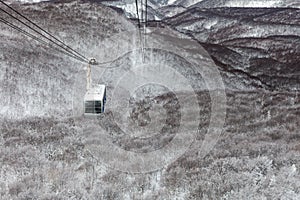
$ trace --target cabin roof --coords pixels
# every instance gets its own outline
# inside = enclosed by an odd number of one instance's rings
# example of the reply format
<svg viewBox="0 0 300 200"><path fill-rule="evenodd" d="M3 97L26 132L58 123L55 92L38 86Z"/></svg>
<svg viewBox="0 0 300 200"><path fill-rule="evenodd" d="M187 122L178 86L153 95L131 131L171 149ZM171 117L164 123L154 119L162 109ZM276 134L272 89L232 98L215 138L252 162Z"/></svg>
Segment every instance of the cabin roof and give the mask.
<svg viewBox="0 0 300 200"><path fill-rule="evenodd" d="M104 85L102 85L98 84L100 85L96 85L89 89L85 95L84 101L93 101L97 100L102 101L104 97L105 93L106 86Z"/></svg>

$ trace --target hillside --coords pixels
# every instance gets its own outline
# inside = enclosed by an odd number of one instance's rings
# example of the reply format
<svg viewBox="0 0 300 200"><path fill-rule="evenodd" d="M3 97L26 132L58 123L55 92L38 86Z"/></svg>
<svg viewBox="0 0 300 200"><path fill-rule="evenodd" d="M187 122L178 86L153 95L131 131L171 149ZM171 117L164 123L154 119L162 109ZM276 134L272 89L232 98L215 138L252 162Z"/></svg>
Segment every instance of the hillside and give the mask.
<svg viewBox="0 0 300 200"><path fill-rule="evenodd" d="M50 46L39 43L0 22L0 199L129 199L193 200L208 199L300 199L300 95L300 77L298 63L300 57L299 18L299 8L211 8L193 7L183 8L182 1L150 1L153 12L159 12L162 20L149 22L146 38L142 38L134 20L126 18L127 14L116 8L105 6L97 1L68 0L23 4L11 0L12 6L79 52L104 64L92 67L93 82L107 84L107 103L105 113L98 117L83 117L83 98L86 87L85 78L87 65L54 49ZM175 15L167 15L163 7L176 8L181 7ZM0 17L12 21L1 11ZM143 43L145 48L140 48Z"/></svg>

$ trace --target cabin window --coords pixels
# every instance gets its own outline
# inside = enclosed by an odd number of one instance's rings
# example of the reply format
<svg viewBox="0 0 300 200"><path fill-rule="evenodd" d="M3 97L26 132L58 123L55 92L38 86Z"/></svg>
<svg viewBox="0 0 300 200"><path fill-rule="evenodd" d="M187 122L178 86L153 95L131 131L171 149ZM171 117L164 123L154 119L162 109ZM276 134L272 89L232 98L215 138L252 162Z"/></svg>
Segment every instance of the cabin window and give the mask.
<svg viewBox="0 0 300 200"><path fill-rule="evenodd" d="M85 104L85 113L89 113L96 114L101 113L102 109L101 108L101 101L86 101Z"/></svg>

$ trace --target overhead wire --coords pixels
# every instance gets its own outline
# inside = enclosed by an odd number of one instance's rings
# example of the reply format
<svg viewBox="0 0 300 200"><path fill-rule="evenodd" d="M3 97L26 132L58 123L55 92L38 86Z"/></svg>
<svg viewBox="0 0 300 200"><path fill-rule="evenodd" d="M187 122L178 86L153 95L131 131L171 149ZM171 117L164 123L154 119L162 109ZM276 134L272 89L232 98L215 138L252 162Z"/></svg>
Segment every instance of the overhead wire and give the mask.
<svg viewBox="0 0 300 200"><path fill-rule="evenodd" d="M72 48L67 48L67 44L66 46L63 42L59 42L62 44L60 44L57 42L46 36L32 27L27 24L10 13L5 10L1 8L0 9L1 11L5 13L11 17L15 20L19 22L24 25L31 30L45 38L49 41L56 45L57 46L61 48L68 53L66 53L65 54L71 56L72 54L72 57L82 62L88 63L91 61L84 56L74 53L75 50L69 50ZM24 30L20 32L23 32L24 34ZM0 1L1 3L2 1L0 0ZM3 19L2 22L4 22ZM7 23L6 23L7 25L9 24ZM20 28L17 29L20 30ZM41 40L40 38L39 41ZM37 24L36 26L38 26ZM26 35L28 35L27 33ZM62 52L61 50L60 52Z"/></svg>
<svg viewBox="0 0 300 200"><path fill-rule="evenodd" d="M2 18L0 18L0 22L1 22L20 32L33 39L56 50L82 62L88 63L91 64L90 60L75 50L70 47L60 40L48 32L19 12L1 0L0 1L0 2L16 13L30 23L45 33L44 34L40 32L27 24L2 8L0 8L1 11L5 13L11 17L15 20L19 22L44 38L56 45L57 47L55 47L43 40L32 34L27 31L24 30L10 22ZM109 64L116 61L120 59L120 57L124 56L128 53L125 53L125 54L113 60L108 61L99 63L92 63L95 65L104 65ZM136 0L136 9L138 20L138 25L140 29L141 27L141 22L139 14L138 0ZM62 48L64 50L61 50L57 48L58 47ZM50 38L45 35L46 33L47 35L51 37L52 38ZM146 8L147 6L147 0L146 1ZM143 5L143 2L141 2L141 5ZM141 31L140 33L140 39L141 37ZM147 17L144 18L147 20ZM146 10L146 14L147 16L147 12ZM104 67L107 68L109 67Z"/></svg>
<svg viewBox="0 0 300 200"><path fill-rule="evenodd" d="M63 53L78 60L82 62L87 62L87 61L82 59L82 58L77 56L77 55L69 53L71 52L61 50L56 47L55 47L49 43L41 39L27 31L26 31L19 27L8 21L3 18L0 17L0 22L1 22L14 29L35 40L45 45L45 46L49 46L57 51L61 53ZM105 65L116 61L120 59L119 57L116 59L100 63L96 63L96 65ZM0 10L2 10L1 7ZM107 68L106 66L105 68Z"/></svg>
<svg viewBox="0 0 300 200"><path fill-rule="evenodd" d="M144 59L144 50L145 46L144 46L146 42L146 31L145 27L147 26L148 17L147 19L147 10L148 2L149 1L145 0L145 13L143 10L143 0L141 0L142 12L141 11L142 16L140 18L139 8L139 4L138 0L136 0L136 11L138 23L139 31L139 35L141 43L143 55L143 61ZM127 52L113 60L111 60L106 62L98 63L98 65L104 64L103 65L115 62L119 60L123 57L127 55L130 52ZM142 29L141 23L144 23L144 36L142 39L141 27ZM118 68L114 66L115 67L103 67L106 68Z"/></svg>
<svg viewBox="0 0 300 200"><path fill-rule="evenodd" d="M4 1L0 0L0 4L1 3L17 14L36 27L44 33L52 38L56 41L55 44L58 45L57 43L61 43L60 44L59 46L65 50L70 52L71 50L72 54L77 54L78 57L81 57L88 62L89 62L89 59L75 50L71 48L71 47L67 45L62 41L38 25L25 16L15 9L6 3ZM16 19L14 16L5 11L6 10L0 9L3 11L7 14ZM28 27L30 27L20 20L17 20ZM46 36L37 31L34 32L37 32L44 37ZM53 42L53 40L52 40L47 37L46 37L49 41ZM32 29L31 27L30 29Z"/></svg>
<svg viewBox="0 0 300 200"><path fill-rule="evenodd" d="M148 8L148 0L145 0L145 5L146 3L145 10L145 24L147 28L148 14L147 16Z"/></svg>
<svg viewBox="0 0 300 200"><path fill-rule="evenodd" d="M139 15L138 1L139 0L135 0L136 4L136 11L138 22L138 27L141 28L140 20Z"/></svg>
<svg viewBox="0 0 300 200"><path fill-rule="evenodd" d="M47 37L35 29L30 26L29 26L25 23L11 14L5 10L1 8L0 9L2 11L11 17L27 27L33 31L37 33L48 40L53 43L57 46L60 47L66 51L71 54L75 57L79 57L80 59L80 61L87 62L88 64L89 60L82 58L73 53L60 44L59 44L51 39Z"/></svg>
<svg viewBox="0 0 300 200"><path fill-rule="evenodd" d="M29 32L24 30L19 27L8 21L3 18L0 17L0 22L4 23L5 24L13 29L14 29L33 39L34 40L35 40L45 45L45 46L49 46L57 51L61 53L63 53L69 56L75 58L73 59L77 59L83 62L85 61L80 58L81 57L76 57L73 55L59 49L55 47L43 40L30 33Z"/></svg>
<svg viewBox="0 0 300 200"><path fill-rule="evenodd" d="M141 18L142 16L143 28L143 34L141 40L142 38L142 59L144 63L145 60L145 50L147 38L145 37L147 37L146 33L147 21L147 7L148 1L146 0L141 0L142 15Z"/></svg>
<svg viewBox="0 0 300 200"><path fill-rule="evenodd" d="M143 0L140 0L141 12L141 18L142 24L144 21L144 15L143 4Z"/></svg>
<svg viewBox="0 0 300 200"><path fill-rule="evenodd" d="M0 17L0 22L1 22L14 29L20 32L33 39L39 41L39 42L45 44L43 45L48 45L48 43L39 38L32 34L22 29L17 26L16 26L3 18Z"/></svg>

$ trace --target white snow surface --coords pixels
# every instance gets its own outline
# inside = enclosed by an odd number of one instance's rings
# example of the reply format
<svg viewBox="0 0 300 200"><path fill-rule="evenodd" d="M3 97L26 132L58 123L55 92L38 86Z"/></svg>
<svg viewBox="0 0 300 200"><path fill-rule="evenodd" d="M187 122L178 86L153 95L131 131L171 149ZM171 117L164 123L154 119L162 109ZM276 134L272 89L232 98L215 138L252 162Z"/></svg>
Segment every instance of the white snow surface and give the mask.
<svg viewBox="0 0 300 200"><path fill-rule="evenodd" d="M10 2L18 1L16 2L27 3L37 3L45 1L50 1L48 0L15 0Z"/></svg>
<svg viewBox="0 0 300 200"><path fill-rule="evenodd" d="M247 1L241 0L228 0L226 1L225 1L223 6L228 7L286 7L283 5L287 4L287 6L291 6L293 7L291 3L291 0L251 0ZM136 15L136 10L135 1L131 0L127 0L123 1L105 1L103 2L104 4L114 6L120 8L133 15L133 16ZM154 4L150 3L149 5L153 7L153 8L158 7L162 7L166 6L182 4L182 1L174 0L169 0L163 3L162 3L158 1ZM10 2L14 2L29 3L36 3L46 1L52 1L50 0L10 0ZM184 5L188 7L203 1L204 0L186 0L188 1L184 1Z"/></svg>
<svg viewBox="0 0 300 200"><path fill-rule="evenodd" d="M246 1L236 0L232 0L225 3L225 7L281 7L279 6L283 4L282 0L273 0L263 1L259 0Z"/></svg>

